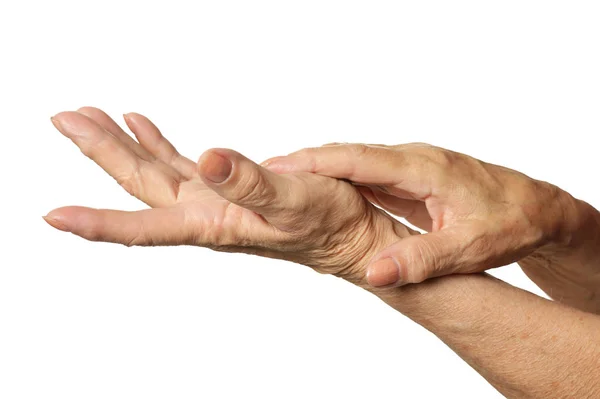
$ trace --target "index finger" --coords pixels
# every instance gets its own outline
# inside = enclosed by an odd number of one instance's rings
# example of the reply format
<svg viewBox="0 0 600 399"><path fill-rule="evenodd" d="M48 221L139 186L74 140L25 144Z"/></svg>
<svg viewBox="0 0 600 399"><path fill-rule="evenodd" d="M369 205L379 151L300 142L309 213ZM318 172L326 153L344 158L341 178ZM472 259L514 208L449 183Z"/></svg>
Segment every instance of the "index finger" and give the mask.
<svg viewBox="0 0 600 399"><path fill-rule="evenodd" d="M340 144L314 148L307 148L283 157L272 158L264 162L263 166L277 173L309 172L336 178L349 180L355 183L370 185L395 186L407 192L416 199L424 199L431 194L431 166L426 157L409 151L397 148L359 144Z"/></svg>

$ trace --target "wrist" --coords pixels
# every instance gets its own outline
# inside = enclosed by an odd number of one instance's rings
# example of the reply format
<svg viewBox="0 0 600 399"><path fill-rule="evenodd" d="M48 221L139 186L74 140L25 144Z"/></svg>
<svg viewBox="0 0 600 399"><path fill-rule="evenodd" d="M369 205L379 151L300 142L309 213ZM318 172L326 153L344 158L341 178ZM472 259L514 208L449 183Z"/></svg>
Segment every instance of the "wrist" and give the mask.
<svg viewBox="0 0 600 399"><path fill-rule="evenodd" d="M565 191L547 182L534 181L535 191L528 194L533 196L533 200L525 198L521 198L523 210L533 230L528 236L536 237L532 242L532 253L537 256L546 255L556 255L571 252L574 247L581 244L583 240L582 231L588 222L590 213L584 202L576 199Z"/></svg>
<svg viewBox="0 0 600 399"><path fill-rule="evenodd" d="M590 205L583 201L576 199L569 194L561 190L553 204L559 211L560 218L547 223L555 228L547 235L548 239L528 256L520 260L519 264L528 276L543 289L553 297L557 295L570 296L575 288L579 290L584 287L597 287L596 282L600 272L598 260L600 256L600 213ZM550 203L546 205L550 211Z"/></svg>
<svg viewBox="0 0 600 399"><path fill-rule="evenodd" d="M559 192L548 206L556 217L552 220L546 222L548 229L547 239L537 252L557 257L571 256L581 248L593 242L595 247L596 238L600 237L600 225L597 211L587 203L575 198L563 190L557 189ZM542 214L542 221L544 218L544 214Z"/></svg>

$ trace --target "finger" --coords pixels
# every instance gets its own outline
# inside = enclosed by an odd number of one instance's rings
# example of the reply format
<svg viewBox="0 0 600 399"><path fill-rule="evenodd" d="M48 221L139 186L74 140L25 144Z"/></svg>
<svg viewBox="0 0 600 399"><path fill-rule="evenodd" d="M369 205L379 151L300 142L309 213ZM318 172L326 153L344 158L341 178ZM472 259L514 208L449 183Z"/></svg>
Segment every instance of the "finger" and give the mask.
<svg viewBox="0 0 600 399"><path fill-rule="evenodd" d="M371 187L365 186L355 185L356 189L370 202L382 208L383 208L376 197L375 196Z"/></svg>
<svg viewBox="0 0 600 399"><path fill-rule="evenodd" d="M368 185L398 185L416 199L422 200L431 194L431 185L430 178L433 171L426 158L408 151L395 150L391 148L373 147L360 144L351 144L305 149L284 157L271 158L263 163L265 167L277 173L288 173L301 171L315 173Z"/></svg>
<svg viewBox="0 0 600 399"><path fill-rule="evenodd" d="M237 152L227 149L213 149L205 152L200 158L198 164L198 171L202 179L208 187L224 198L242 207L258 213L274 224L277 225L285 221L285 214L294 208L293 204L302 203L302 193L295 190L288 178L278 175L263 168Z"/></svg>
<svg viewBox="0 0 600 399"><path fill-rule="evenodd" d="M375 257L367 269L367 282L374 287L391 286L399 286L411 283L419 283L429 278L452 274L456 272L464 273L477 272L485 261L482 249L482 235L470 234L467 229L462 228L448 229L437 232L411 236L403 239L384 250Z"/></svg>
<svg viewBox="0 0 600 399"><path fill-rule="evenodd" d="M114 210L96 209L81 207L71 206L52 210L44 219L52 226L60 230L70 232L91 241L99 241L123 244L129 246L183 245L192 243L198 234L186 220L183 208L179 207L150 209L131 212Z"/></svg>
<svg viewBox="0 0 600 399"><path fill-rule="evenodd" d="M429 232L432 227L432 220L424 202L415 200L406 200L383 192L375 187L363 186L356 186L359 192L370 202L392 214L403 218L416 227Z"/></svg>
<svg viewBox="0 0 600 399"><path fill-rule="evenodd" d="M189 159L181 155L171 143L165 138L157 127L147 118L142 115L135 113L124 114L124 120L136 137L142 146L154 156L166 164L171 166L188 179L196 175L196 164Z"/></svg>
<svg viewBox="0 0 600 399"><path fill-rule="evenodd" d="M99 125L118 139L122 141L125 145L139 157L150 162L156 158L145 149L128 134L108 115L103 111L94 107L83 107L76 111L87 116L93 120Z"/></svg>
<svg viewBox="0 0 600 399"><path fill-rule="evenodd" d="M403 218L413 225L426 231L432 231L432 219L430 216L424 201L404 199L384 192L376 188L372 188L371 191L375 201L371 201L390 213Z"/></svg>
<svg viewBox="0 0 600 399"><path fill-rule="evenodd" d="M101 167L110 175L128 192L151 206L165 206L173 203L176 199L178 187L178 181L171 175L140 158L121 141L116 138L88 117L77 112L63 112L52 118L53 125L64 135L73 141L87 157L91 159Z"/></svg>
<svg viewBox="0 0 600 399"><path fill-rule="evenodd" d="M344 142L333 142L322 145L322 147L335 146L347 145L351 145L354 143ZM372 144L365 144L366 146L373 147L390 148L390 146L383 144L374 144L370 143Z"/></svg>
<svg viewBox="0 0 600 399"><path fill-rule="evenodd" d="M131 212L70 206L52 210L44 219L48 224L61 231L70 232L87 240L122 244L128 246L162 246L191 245L207 247L214 250L229 252L240 252L278 259L289 259L289 254L268 247L280 239L281 233L263 220L241 220L236 224L214 225L212 217L208 218L201 212L194 213L181 206L150 209Z"/></svg>

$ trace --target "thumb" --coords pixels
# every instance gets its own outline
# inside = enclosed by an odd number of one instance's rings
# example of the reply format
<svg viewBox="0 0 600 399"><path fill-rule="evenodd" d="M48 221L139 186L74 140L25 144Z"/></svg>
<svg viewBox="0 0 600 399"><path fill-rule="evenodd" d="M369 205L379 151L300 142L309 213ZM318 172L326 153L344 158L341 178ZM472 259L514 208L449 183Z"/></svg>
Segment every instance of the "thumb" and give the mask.
<svg viewBox="0 0 600 399"><path fill-rule="evenodd" d="M242 155L232 150L216 148L206 151L199 159L197 167L200 176L206 185L226 200L262 215L271 221L276 220L283 210L287 210L292 188L290 180L265 169Z"/></svg>
<svg viewBox="0 0 600 399"><path fill-rule="evenodd" d="M471 249L477 240L469 240L467 235L460 229L447 228L436 232L411 236L392 245L381 252L376 256L367 268L367 282L374 287L386 287L399 286L411 283L418 283L430 278L459 272L464 273L474 272L474 265L469 264L469 253L472 253Z"/></svg>

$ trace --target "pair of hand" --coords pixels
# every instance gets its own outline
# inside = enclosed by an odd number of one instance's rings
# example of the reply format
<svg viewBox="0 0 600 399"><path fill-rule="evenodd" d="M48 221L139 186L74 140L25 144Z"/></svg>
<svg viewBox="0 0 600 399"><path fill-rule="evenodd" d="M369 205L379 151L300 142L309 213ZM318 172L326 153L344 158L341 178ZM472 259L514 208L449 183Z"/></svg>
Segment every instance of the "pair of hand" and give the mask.
<svg viewBox="0 0 600 399"><path fill-rule="evenodd" d="M259 166L233 150L215 149L205 152L196 163L180 155L148 119L138 114L125 114L125 122L136 137L137 142L100 110L86 107L74 112L64 112L52 118L55 126L131 194L153 208L136 212L69 207L53 210L45 219L53 226L91 240L115 242L131 245L197 245L225 251L245 252L302 263L320 272L335 274L361 285L366 281L376 287L416 283L432 277L456 273L472 273L537 256L541 252L570 245L581 219L574 199L556 187L502 167L488 164L461 154L423 144L411 144L395 146L340 144L302 150L284 157L272 158ZM429 233L421 235L392 218L387 212L401 217Z"/></svg>

